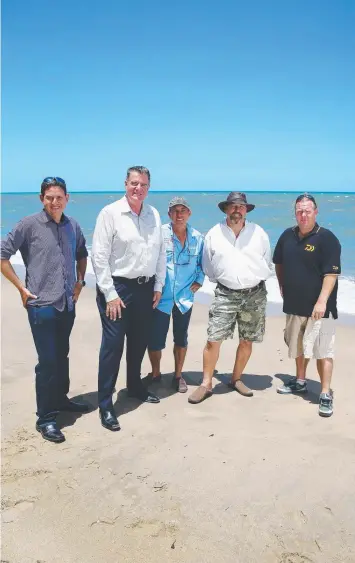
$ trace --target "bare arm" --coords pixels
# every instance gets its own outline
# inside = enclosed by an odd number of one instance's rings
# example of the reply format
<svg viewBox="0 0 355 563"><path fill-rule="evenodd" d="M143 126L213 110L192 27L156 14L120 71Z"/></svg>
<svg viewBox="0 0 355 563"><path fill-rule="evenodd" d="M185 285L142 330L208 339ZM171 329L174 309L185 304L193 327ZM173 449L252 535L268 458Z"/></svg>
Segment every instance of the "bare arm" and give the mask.
<svg viewBox="0 0 355 563"><path fill-rule="evenodd" d="M326 274L323 279L323 282L321 291L312 313L312 318L315 320L319 320L324 316L326 309L328 299L333 290L338 276L334 274Z"/></svg>
<svg viewBox="0 0 355 563"><path fill-rule="evenodd" d="M87 266L87 257L84 257L77 262L77 280L84 280Z"/></svg>
<svg viewBox="0 0 355 563"><path fill-rule="evenodd" d="M85 277L85 275L87 264L87 257L84 257L77 261L77 268L76 266L77 274L77 279L79 282L79 280L83 281ZM78 301L82 288L83 287L81 283L76 283L74 289L73 299L75 303Z"/></svg>
<svg viewBox="0 0 355 563"><path fill-rule="evenodd" d="M281 264L275 264L275 268L276 274L278 281L279 286L281 295L283 298L283 265Z"/></svg>
<svg viewBox="0 0 355 563"><path fill-rule="evenodd" d="M26 307L27 301L30 297L36 299L37 297L30 292L24 285L22 281L19 279L10 262L10 260L5 259L1 259L1 273L17 288L20 293L24 308Z"/></svg>

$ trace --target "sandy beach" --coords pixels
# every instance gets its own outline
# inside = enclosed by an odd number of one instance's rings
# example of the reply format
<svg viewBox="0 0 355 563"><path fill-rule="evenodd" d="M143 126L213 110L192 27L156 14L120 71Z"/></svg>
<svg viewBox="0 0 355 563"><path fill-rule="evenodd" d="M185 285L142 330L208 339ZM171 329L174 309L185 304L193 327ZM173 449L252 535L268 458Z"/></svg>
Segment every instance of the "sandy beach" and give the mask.
<svg viewBox="0 0 355 563"><path fill-rule="evenodd" d="M141 404L127 397L125 391L125 361L121 367L118 382L116 408L123 431L111 434L100 425L97 408L96 380L101 331L93 290L85 287L77 308L77 317L71 341L71 396L91 403L93 411L80 417L61 414L59 420L67 441L59 445L45 442L35 430L34 368L36 356L28 322L17 291L4 280L2 293L2 563L152 563L165 562L192 563L355 563L355 493L354 326L338 325L333 386L335 397L333 418L321 419L317 411L319 385L314 361L309 370L309 393L305 396L279 396L275 389L294 368L282 339L283 317L268 317L265 341L255 346L245 377L246 384L255 390L254 398L245 398L225 387L234 363L236 340L224 343L215 380L214 395L200 405L188 405L187 395L174 394L170 385L173 365L171 339L163 357L164 382L155 390L162 399L159 405ZM200 381L208 308L197 304L193 313L185 372L190 391ZM143 376L150 370L147 356L143 365Z"/></svg>

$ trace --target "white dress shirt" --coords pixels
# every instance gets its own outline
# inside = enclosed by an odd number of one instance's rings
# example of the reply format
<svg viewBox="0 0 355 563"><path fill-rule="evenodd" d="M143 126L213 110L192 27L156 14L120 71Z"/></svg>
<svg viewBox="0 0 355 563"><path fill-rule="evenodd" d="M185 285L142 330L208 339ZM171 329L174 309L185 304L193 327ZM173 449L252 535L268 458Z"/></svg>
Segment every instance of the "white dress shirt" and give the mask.
<svg viewBox="0 0 355 563"><path fill-rule="evenodd" d="M166 256L162 233L160 216L157 210L144 202L139 216L131 210L126 197L124 197L103 208L98 217L93 237L92 254L92 261L99 289L104 295L107 302L119 297L113 285L112 275L133 279L140 276L155 277L154 291L161 291L165 281L166 271Z"/></svg>
<svg viewBox="0 0 355 563"><path fill-rule="evenodd" d="M207 234L205 240L202 265L205 273L209 278L211 282L219 282L228 288L236 290L250 288L258 285L260 281L265 280L271 275L271 252L269 238L265 231L258 225L247 221L237 237L225 220L212 228Z"/></svg>

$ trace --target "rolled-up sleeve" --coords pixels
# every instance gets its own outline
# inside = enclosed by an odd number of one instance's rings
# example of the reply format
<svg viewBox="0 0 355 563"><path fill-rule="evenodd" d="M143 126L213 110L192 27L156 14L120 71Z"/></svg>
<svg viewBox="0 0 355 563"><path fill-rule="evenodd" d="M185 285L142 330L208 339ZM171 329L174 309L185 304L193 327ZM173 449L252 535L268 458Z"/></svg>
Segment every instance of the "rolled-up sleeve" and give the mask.
<svg viewBox="0 0 355 563"><path fill-rule="evenodd" d="M18 222L9 234L1 241L0 251L2 260L9 260L21 247L25 241L25 226L23 221Z"/></svg>
<svg viewBox="0 0 355 563"><path fill-rule="evenodd" d="M164 241L162 228L161 223L159 227L160 229L160 246L156 269L154 288L154 291L162 292L163 287L165 283L166 273L166 251Z"/></svg>
<svg viewBox="0 0 355 563"><path fill-rule="evenodd" d="M77 229L76 227L77 232L76 237L76 260L79 261L84 258L88 257L88 252L86 246L86 241L82 231L79 225L77 223Z"/></svg>
<svg viewBox="0 0 355 563"><path fill-rule="evenodd" d="M211 282L215 283L216 281L212 265L212 258L210 237L207 235L205 239L204 244L202 258L202 267L203 271L208 277Z"/></svg>
<svg viewBox="0 0 355 563"><path fill-rule="evenodd" d="M92 262L94 271L96 276L97 284L100 290L104 295L107 302L117 298L118 296L113 283L110 265L110 258L112 250L113 232L113 221L109 212L105 209L103 209L98 216L93 236L92 253Z"/></svg>

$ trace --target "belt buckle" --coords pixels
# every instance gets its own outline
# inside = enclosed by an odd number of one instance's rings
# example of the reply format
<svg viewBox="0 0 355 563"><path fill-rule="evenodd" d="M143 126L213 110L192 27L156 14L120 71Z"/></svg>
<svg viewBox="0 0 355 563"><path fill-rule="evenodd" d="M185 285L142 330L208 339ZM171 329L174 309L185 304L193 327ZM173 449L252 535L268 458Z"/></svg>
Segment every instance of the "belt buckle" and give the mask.
<svg viewBox="0 0 355 563"><path fill-rule="evenodd" d="M145 277L143 276L139 276L137 279L137 283L140 285L143 285L141 284L145 283Z"/></svg>

